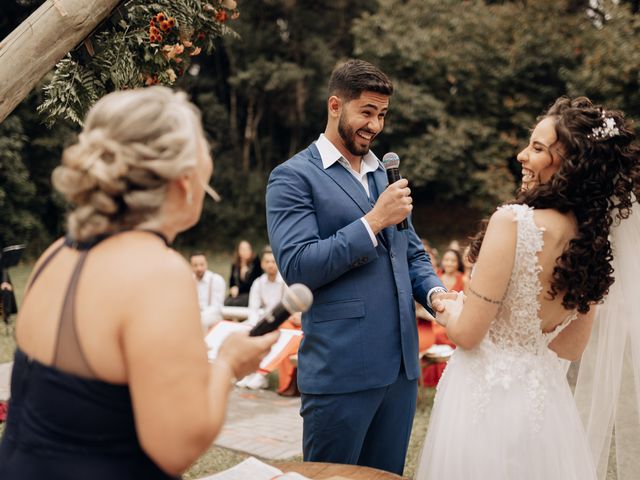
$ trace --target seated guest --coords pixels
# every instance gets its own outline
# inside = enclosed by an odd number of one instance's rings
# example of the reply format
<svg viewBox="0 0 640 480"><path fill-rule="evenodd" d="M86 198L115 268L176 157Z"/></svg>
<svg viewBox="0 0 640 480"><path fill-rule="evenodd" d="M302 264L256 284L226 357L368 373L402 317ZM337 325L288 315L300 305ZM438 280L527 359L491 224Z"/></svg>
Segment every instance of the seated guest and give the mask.
<svg viewBox="0 0 640 480"><path fill-rule="evenodd" d="M249 305L250 313L246 323L254 325L259 321L260 315L274 308L282 299L287 289L286 285L280 274L271 248L268 246L263 249L260 261L261 270L265 272L254 281L250 291L249 300ZM265 374L257 372L244 378L237 383L238 386L253 389L264 389L268 388L268 381ZM284 327L295 328L294 319L290 318L288 321L293 320ZM288 376L293 374L289 371Z"/></svg>
<svg viewBox="0 0 640 480"><path fill-rule="evenodd" d="M437 273L442 282L448 290L463 291L465 286L464 281L464 267L460 252L455 249L450 247L443 253ZM439 345L448 345L455 348L455 344L447 337L445 328L435 322L422 320L418 314L418 327L420 351L422 352L434 344ZM441 377L447 363L430 363L424 368L422 373L425 386L435 387Z"/></svg>
<svg viewBox="0 0 640 480"><path fill-rule="evenodd" d="M0 478L6 480L79 479L104 480L177 479L213 442L223 424L232 379L253 372L278 338L278 332L256 338L240 333L230 335L222 345L215 360L209 364L201 327L197 296L189 263L170 246L177 234L197 224L213 169L198 110L181 94L164 87L125 90L106 95L91 108L76 142L65 149L61 165L53 171L53 185L73 206L67 222L68 235L51 245L36 263L16 323L16 349L7 422L0 444Z"/></svg>
<svg viewBox="0 0 640 480"><path fill-rule="evenodd" d="M291 355L297 355L302 338L301 335L290 347L283 359L278 366L278 386L277 393L283 396L300 396L300 392L297 385L297 369L292 363L290 359ZM281 326L280 330L288 329L297 330L301 330L301 312L297 312L289 317Z"/></svg>
<svg viewBox="0 0 640 480"><path fill-rule="evenodd" d="M254 254L251 244L245 240L241 240L237 246L234 255L234 260L231 269L229 284L229 295L225 302L226 306L238 306L247 307L249 302L249 292L254 281L262 274L262 270L260 266L260 261Z"/></svg>
<svg viewBox="0 0 640 480"><path fill-rule="evenodd" d="M10 315L17 313L17 303L15 297L15 293L9 276L7 271L3 269L1 274L0 289L0 317L4 317L8 319Z"/></svg>
<svg viewBox="0 0 640 480"><path fill-rule="evenodd" d="M205 330L221 320L221 309L224 303L226 288L226 282L222 276L209 270L206 256L202 253L196 253L190 256L190 262L197 284L198 296L202 325Z"/></svg>
<svg viewBox="0 0 640 480"><path fill-rule="evenodd" d="M465 269L460 251L450 248L443 253L440 263L440 267L437 272L438 276L444 285L449 290L454 290L460 292L464 290L464 275Z"/></svg>
<svg viewBox="0 0 640 480"><path fill-rule="evenodd" d="M260 265L261 269L264 273L256 279L250 289L248 305L250 313L247 322L251 324L255 325L259 319L260 313L269 310L278 304L282 299L287 287L280 274L271 248L267 245L263 250L260 260Z"/></svg>

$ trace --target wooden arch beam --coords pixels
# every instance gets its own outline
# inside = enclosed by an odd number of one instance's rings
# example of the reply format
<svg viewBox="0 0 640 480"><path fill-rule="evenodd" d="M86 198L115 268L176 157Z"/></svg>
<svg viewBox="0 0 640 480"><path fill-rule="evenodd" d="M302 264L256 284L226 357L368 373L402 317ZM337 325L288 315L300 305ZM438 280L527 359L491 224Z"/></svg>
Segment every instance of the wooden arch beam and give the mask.
<svg viewBox="0 0 640 480"><path fill-rule="evenodd" d="M63 56L81 43L103 20L109 16L122 0L46 0L43 4L0 43L0 121L1 123Z"/></svg>

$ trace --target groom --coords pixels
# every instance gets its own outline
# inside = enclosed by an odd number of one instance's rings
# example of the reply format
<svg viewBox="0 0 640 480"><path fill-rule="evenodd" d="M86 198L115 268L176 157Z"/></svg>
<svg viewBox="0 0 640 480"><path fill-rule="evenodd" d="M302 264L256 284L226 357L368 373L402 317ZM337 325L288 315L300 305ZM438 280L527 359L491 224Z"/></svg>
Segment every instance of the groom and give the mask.
<svg viewBox="0 0 640 480"><path fill-rule="evenodd" d="M369 149L375 137L382 131L393 87L386 75L373 65L361 60L350 60L334 69L329 84L328 119L325 131L315 142L272 171L267 190L267 220L270 241L281 273L288 284L300 282L312 288L315 299L313 306L301 319L304 336L298 355L298 385L302 393L303 441L304 460L364 465L402 474L416 404L419 367L414 298L429 308L434 300L449 296L434 272L429 259L410 222L408 230L398 231L395 226L410 214L412 207L407 181L403 179L388 186L385 170L378 159Z"/></svg>

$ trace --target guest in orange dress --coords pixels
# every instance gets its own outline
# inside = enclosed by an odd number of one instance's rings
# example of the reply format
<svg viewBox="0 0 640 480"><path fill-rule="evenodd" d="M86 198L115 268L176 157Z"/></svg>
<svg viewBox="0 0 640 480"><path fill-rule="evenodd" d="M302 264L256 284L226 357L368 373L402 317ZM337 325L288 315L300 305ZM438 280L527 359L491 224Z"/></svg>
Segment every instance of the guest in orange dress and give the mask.
<svg viewBox="0 0 640 480"><path fill-rule="evenodd" d="M419 352L423 352L436 343L436 338L432 326L434 318L423 306L416 302L416 317L418 334L419 348Z"/></svg>
<svg viewBox="0 0 640 480"><path fill-rule="evenodd" d="M437 272L438 276L448 290L463 291L464 287L464 277L465 269L461 253L457 250L453 249L447 249L443 255L440 263L440 267Z"/></svg>
<svg viewBox="0 0 640 480"><path fill-rule="evenodd" d="M437 273L447 290L464 291L464 267L460 252L452 248L448 248L443 254ZM446 329L435 322L422 320L418 314L418 331L420 351L423 352L428 349L431 345L436 344L441 345L445 344L455 348L455 344L446 336ZM437 363L427 363L422 370L424 385L432 387L436 386L446 366L446 362L441 362Z"/></svg>
<svg viewBox="0 0 640 480"><path fill-rule="evenodd" d="M299 391L297 387L296 377L297 371L296 367L292 364L289 357L292 355L296 355L302 338L302 336L296 338L298 339L297 343L293 344L285 357L280 363L278 367L279 378L278 393L284 396L299 396ZM301 313L295 313L288 318L281 326L280 329L288 329L301 330Z"/></svg>

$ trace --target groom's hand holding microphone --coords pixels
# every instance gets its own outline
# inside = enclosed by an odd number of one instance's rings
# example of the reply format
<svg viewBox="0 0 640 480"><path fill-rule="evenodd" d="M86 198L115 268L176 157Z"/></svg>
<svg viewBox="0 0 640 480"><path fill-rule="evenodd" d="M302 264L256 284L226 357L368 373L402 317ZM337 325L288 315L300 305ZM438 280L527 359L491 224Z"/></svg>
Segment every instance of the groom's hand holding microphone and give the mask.
<svg viewBox="0 0 640 480"><path fill-rule="evenodd" d="M383 158L383 163L387 172L389 183L388 187L381 193L372 210L366 214L364 218L371 228L374 234L378 234L382 230L392 225L397 225L399 230L407 229L407 224L406 220L413 208L410 188L408 186L408 180L400 178L398 169L399 165L399 158L395 153L389 152Z"/></svg>

